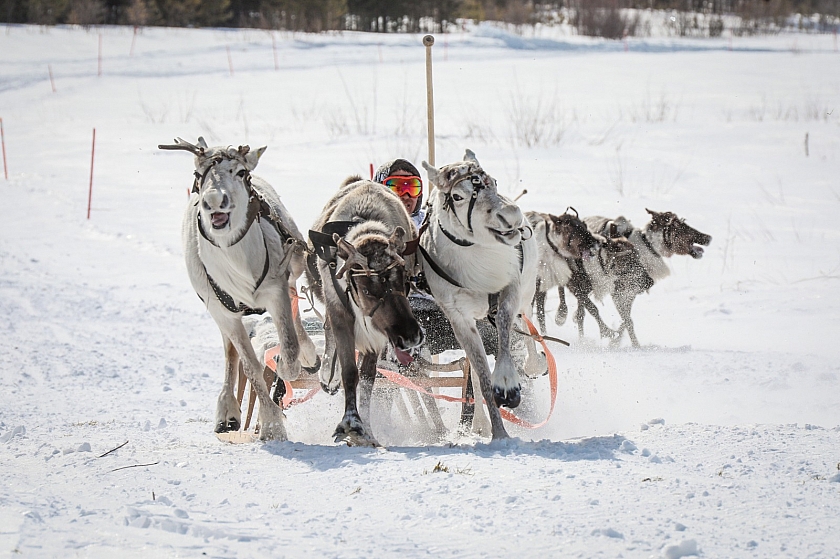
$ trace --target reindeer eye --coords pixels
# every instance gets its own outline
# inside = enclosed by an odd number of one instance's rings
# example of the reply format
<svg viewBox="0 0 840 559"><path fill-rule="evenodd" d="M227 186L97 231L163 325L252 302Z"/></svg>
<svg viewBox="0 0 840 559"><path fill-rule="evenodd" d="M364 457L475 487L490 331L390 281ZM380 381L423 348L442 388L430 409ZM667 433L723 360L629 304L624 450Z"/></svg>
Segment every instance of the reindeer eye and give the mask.
<svg viewBox="0 0 840 559"><path fill-rule="evenodd" d="M370 294L369 290L365 287L363 287L362 290L364 295L369 296Z"/></svg>
<svg viewBox="0 0 840 559"><path fill-rule="evenodd" d="M453 194L452 196L453 200L458 201L460 201L464 199L463 197L458 194Z"/></svg>
<svg viewBox="0 0 840 559"><path fill-rule="evenodd" d="M241 170L235 175L241 178L243 178L246 174L246 170L242 169L244 170Z"/></svg>

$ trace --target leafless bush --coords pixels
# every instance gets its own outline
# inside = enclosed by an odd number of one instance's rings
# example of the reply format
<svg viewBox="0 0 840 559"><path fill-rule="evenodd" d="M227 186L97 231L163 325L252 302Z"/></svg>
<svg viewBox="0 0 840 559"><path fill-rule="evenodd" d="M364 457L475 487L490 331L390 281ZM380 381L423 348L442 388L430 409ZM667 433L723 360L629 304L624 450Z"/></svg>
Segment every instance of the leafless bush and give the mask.
<svg viewBox="0 0 840 559"><path fill-rule="evenodd" d="M139 26L147 25L151 20L151 14L148 6L145 0L132 0L129 6L126 8L125 15L126 22L130 25Z"/></svg>
<svg viewBox="0 0 840 559"><path fill-rule="evenodd" d="M101 0L72 0L71 7L67 19L68 24L87 26L104 23L106 11L105 3Z"/></svg>
<svg viewBox="0 0 840 559"><path fill-rule="evenodd" d="M639 24L639 17L624 9L622 0L577 0L574 4L574 15L572 19L572 23L582 35L602 37L612 39L617 39L635 35Z"/></svg>
<svg viewBox="0 0 840 559"><path fill-rule="evenodd" d="M545 98L541 95L535 98L524 96L517 92L511 95L508 111L509 122L513 139L520 145L526 147L555 146L561 143L571 118L557 103L555 98Z"/></svg>

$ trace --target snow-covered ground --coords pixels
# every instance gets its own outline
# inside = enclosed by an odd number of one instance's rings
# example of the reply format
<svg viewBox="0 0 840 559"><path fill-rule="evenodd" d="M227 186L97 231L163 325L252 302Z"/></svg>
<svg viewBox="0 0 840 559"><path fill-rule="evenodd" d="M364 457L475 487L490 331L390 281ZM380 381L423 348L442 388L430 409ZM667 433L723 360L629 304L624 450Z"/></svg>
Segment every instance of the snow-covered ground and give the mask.
<svg viewBox="0 0 840 559"><path fill-rule="evenodd" d="M8 180L0 179L4 207L0 240L0 552L13 557L421 557L561 556L566 557L837 557L840 510L840 227L840 58L834 36L804 35L706 40L632 39L626 43L539 34L518 36L488 25L437 38L434 67L438 165L460 159L468 146L511 197L527 187L521 207L561 214L571 204L583 215L623 215L643 226L647 209L674 211L714 239L703 260L673 259L671 276L637 299L634 314L642 350L609 349L589 318L581 340L570 322L558 328L549 315L550 333L573 341L571 349L554 345L561 388L550 424L533 432L510 426L513 440L495 443L455 434L455 405L441 405L452 435L431 445L421 432L381 407L373 427L386 449L357 449L331 443L342 409L339 399L322 394L288 412L289 443L220 444L211 431L215 400L221 385L223 355L218 331L188 283L180 245L180 221L192 175L191 156L156 150L177 136L217 144L269 145L256 172L274 184L301 228L308 228L340 180L399 155L420 162L426 154L424 52L419 36L269 34L258 31L144 29L135 37L130 28L81 29L10 26L0 29L0 116L5 134ZM549 406L545 377L527 387L531 419L540 420ZM96 141L92 217L86 218L93 127ZM607 302L601 308L614 327L619 318ZM97 77L99 36L104 57Z"/></svg>

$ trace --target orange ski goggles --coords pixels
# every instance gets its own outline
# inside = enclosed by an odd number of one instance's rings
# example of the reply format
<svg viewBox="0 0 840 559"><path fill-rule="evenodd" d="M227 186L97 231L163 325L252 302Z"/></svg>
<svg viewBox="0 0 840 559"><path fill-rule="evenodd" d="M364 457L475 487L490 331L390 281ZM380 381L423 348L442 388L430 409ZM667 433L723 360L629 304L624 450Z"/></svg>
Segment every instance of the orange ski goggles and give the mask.
<svg viewBox="0 0 840 559"><path fill-rule="evenodd" d="M418 198L422 193L422 181L420 177L414 176L390 176L384 179L383 184L388 187L400 197L406 194L412 198Z"/></svg>

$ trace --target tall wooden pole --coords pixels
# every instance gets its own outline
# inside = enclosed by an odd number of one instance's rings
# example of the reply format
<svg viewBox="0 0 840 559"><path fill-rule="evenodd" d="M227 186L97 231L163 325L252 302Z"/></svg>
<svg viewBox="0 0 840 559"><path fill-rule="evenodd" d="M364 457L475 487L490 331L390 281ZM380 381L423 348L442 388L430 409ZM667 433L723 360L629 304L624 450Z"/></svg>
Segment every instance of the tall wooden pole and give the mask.
<svg viewBox="0 0 840 559"><path fill-rule="evenodd" d="M428 153L428 161L430 165L435 166L435 144L434 121L434 106L432 72L432 47L434 43L434 37L430 35L423 36L423 44L426 48L426 75L427 97ZM432 183L430 189L434 188Z"/></svg>

